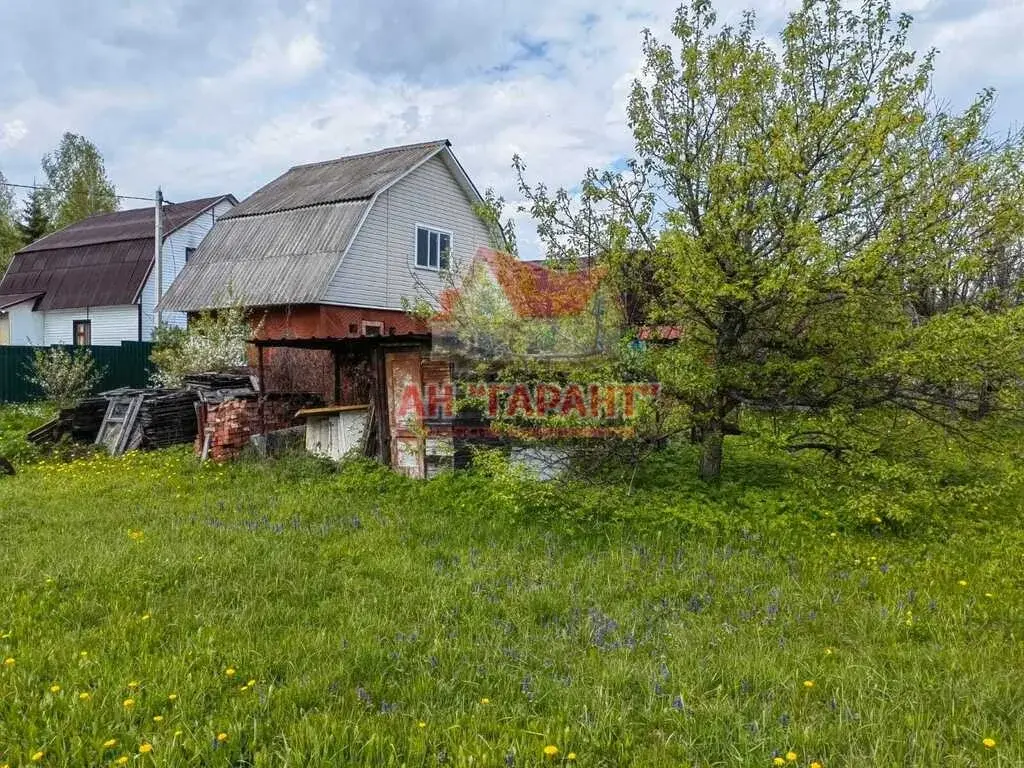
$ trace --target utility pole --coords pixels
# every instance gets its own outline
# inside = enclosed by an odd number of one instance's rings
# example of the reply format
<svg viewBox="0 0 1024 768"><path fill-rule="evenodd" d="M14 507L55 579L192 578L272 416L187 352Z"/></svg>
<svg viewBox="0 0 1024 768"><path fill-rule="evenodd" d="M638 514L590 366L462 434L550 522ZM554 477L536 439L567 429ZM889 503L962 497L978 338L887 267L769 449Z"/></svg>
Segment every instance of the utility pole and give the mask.
<svg viewBox="0 0 1024 768"><path fill-rule="evenodd" d="M162 322L160 307L163 293L162 264L162 211L163 199L162 190L158 186L155 196L155 260L156 282L156 297L155 320L158 329Z"/></svg>

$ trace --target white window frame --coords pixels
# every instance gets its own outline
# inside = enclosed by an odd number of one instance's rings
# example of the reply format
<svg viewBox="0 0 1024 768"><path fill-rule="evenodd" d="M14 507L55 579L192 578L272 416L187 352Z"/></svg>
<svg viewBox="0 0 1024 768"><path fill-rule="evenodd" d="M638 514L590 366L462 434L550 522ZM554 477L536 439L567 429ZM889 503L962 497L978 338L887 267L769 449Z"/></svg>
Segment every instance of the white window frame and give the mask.
<svg viewBox="0 0 1024 768"><path fill-rule="evenodd" d="M454 251L454 232L448 229L432 225L418 223L414 225L413 239L412 260L414 268L424 270L435 272L450 270L452 266ZM429 235L433 233L439 235L447 235L449 239L448 260L448 264L445 268L440 266L441 254L439 243L438 256L438 266L429 266ZM418 261L418 233L420 229L428 231L428 265L421 265Z"/></svg>

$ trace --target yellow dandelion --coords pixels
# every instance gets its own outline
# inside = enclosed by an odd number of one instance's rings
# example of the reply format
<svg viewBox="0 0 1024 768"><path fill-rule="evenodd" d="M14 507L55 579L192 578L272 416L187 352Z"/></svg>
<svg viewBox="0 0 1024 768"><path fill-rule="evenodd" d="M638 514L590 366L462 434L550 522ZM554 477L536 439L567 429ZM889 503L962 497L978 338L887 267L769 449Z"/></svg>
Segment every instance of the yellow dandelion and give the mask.
<svg viewBox="0 0 1024 768"><path fill-rule="evenodd" d="M784 766L786 762L784 758L780 757L775 757L772 762L773 766Z"/></svg>
<svg viewBox="0 0 1024 768"><path fill-rule="evenodd" d="M809 766L809 768L823 768L823 766L821 762L817 761L812 761Z"/></svg>
<svg viewBox="0 0 1024 768"><path fill-rule="evenodd" d="M78 699L83 702L91 700L91 693L87 692L80 692L78 695Z"/></svg>
<svg viewBox="0 0 1024 768"><path fill-rule="evenodd" d="M576 761L577 757L576 753L572 752L571 752L567 754L566 759L567 761L571 762Z"/></svg>
<svg viewBox="0 0 1024 768"><path fill-rule="evenodd" d="M421 728L425 728L427 724L426 723L425 721L419 721L418 723L418 727Z"/></svg>
<svg viewBox="0 0 1024 768"><path fill-rule="evenodd" d="M225 743L228 739L228 734L222 732L217 734L216 739L219 743Z"/></svg>
<svg viewBox="0 0 1024 768"><path fill-rule="evenodd" d="M814 688L815 684L816 683L812 680L806 680L803 682L803 686L808 689Z"/></svg>
<svg viewBox="0 0 1024 768"><path fill-rule="evenodd" d="M4 667L10 668L14 666L16 662L12 656L5 658L3 663Z"/></svg>
<svg viewBox="0 0 1024 768"><path fill-rule="evenodd" d="M556 757L559 753L558 747L554 745L548 745L543 748L543 753L547 758L552 759Z"/></svg>
<svg viewBox="0 0 1024 768"><path fill-rule="evenodd" d="M985 737L982 742L983 746L988 749L992 749L996 747L996 740L990 737Z"/></svg>
<svg viewBox="0 0 1024 768"><path fill-rule="evenodd" d="M143 742L139 747L139 754L147 754L153 752L153 745L147 742Z"/></svg>
<svg viewBox="0 0 1024 768"><path fill-rule="evenodd" d="M830 647L826 647L824 650L825 655L833 655L834 651L834 649Z"/></svg>
<svg viewBox="0 0 1024 768"><path fill-rule="evenodd" d="M785 757L788 762L795 762L798 758L797 752L792 751L787 752Z"/></svg>
<svg viewBox="0 0 1024 768"><path fill-rule="evenodd" d="M52 694L56 694L60 692L61 690L61 686L56 684L50 686L49 690Z"/></svg>
<svg viewBox="0 0 1024 768"><path fill-rule="evenodd" d="M968 583L966 580L958 580L958 585L962 587L966 587Z"/></svg>
<svg viewBox="0 0 1024 768"><path fill-rule="evenodd" d="M41 750L34 753L30 758L32 762L38 762L42 761L45 756L45 752Z"/></svg>
<svg viewBox="0 0 1024 768"><path fill-rule="evenodd" d="M490 703L490 699L485 697L480 700L481 705L489 705Z"/></svg>
<svg viewBox="0 0 1024 768"><path fill-rule="evenodd" d="M225 675L230 678L231 677L235 676L236 672L235 668L229 667L225 669Z"/></svg>
<svg viewBox="0 0 1024 768"><path fill-rule="evenodd" d="M247 681L246 685L251 688L254 687L257 683L256 679L251 679Z"/></svg>
<svg viewBox="0 0 1024 768"><path fill-rule="evenodd" d="M168 700L172 702L176 701L178 697L177 693L172 693L168 695Z"/></svg>
<svg viewBox="0 0 1024 768"><path fill-rule="evenodd" d="M990 592L983 593L985 597L990 599L994 598L994 594Z"/></svg>
<svg viewBox="0 0 1024 768"><path fill-rule="evenodd" d="M157 715L153 717L153 722L158 723L159 723L163 722L164 718L162 715Z"/></svg>
<svg viewBox="0 0 1024 768"><path fill-rule="evenodd" d="M135 704L135 700L131 698L128 698L123 701L123 706L125 709L129 709L133 708Z"/></svg>
<svg viewBox="0 0 1024 768"><path fill-rule="evenodd" d="M149 621L151 618L151 614L147 613L141 616L141 621Z"/></svg>
<svg viewBox="0 0 1024 768"><path fill-rule="evenodd" d="M176 730L173 735L174 738L178 738L183 735L183 731L180 730Z"/></svg>
<svg viewBox="0 0 1024 768"><path fill-rule="evenodd" d="M103 744L104 748L108 749L116 747L118 743L117 739L112 738L107 740Z"/></svg>
<svg viewBox="0 0 1024 768"><path fill-rule="evenodd" d="M86 658L88 655L88 651L83 650L79 652L80 659L81 658Z"/></svg>
<svg viewBox="0 0 1024 768"><path fill-rule="evenodd" d="M140 685L139 681L132 680L126 685L130 689L137 689Z"/></svg>
<svg viewBox="0 0 1024 768"><path fill-rule="evenodd" d="M128 764L129 760L129 756L121 756L115 760L115 765L124 765Z"/></svg>

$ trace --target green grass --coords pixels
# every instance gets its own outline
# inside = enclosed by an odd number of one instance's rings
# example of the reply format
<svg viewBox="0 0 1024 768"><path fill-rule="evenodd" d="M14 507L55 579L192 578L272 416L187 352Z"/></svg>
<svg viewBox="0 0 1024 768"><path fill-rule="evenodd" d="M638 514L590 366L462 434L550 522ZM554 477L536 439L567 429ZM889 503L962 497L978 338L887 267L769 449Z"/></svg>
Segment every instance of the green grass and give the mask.
<svg viewBox="0 0 1024 768"><path fill-rule="evenodd" d="M1020 567L1024 545L1014 489L941 498L961 500L913 528L863 518L863 504L837 490L834 510L809 469L741 457L720 489L700 489L670 459L639 478L632 496L620 485L566 492L526 483L501 472L413 483L358 465L337 474L312 461L200 467L183 451L27 465L15 478L0 478L0 656L15 662L0 669L0 764L62 766L110 765L123 755L132 765L457 766L551 765L608 766L767 766L792 749L800 766L1018 766L1024 764L1024 619Z"/></svg>

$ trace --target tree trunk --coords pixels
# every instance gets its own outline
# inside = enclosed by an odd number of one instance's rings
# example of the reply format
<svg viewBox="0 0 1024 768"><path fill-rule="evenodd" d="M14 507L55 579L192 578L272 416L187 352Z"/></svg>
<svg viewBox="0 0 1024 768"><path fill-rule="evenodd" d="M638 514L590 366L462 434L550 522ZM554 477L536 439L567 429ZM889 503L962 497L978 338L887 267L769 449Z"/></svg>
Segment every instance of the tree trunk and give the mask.
<svg viewBox="0 0 1024 768"><path fill-rule="evenodd" d="M703 481L708 482L715 481L720 477L723 457L723 427L719 421L706 426L703 431L700 462L700 476Z"/></svg>

